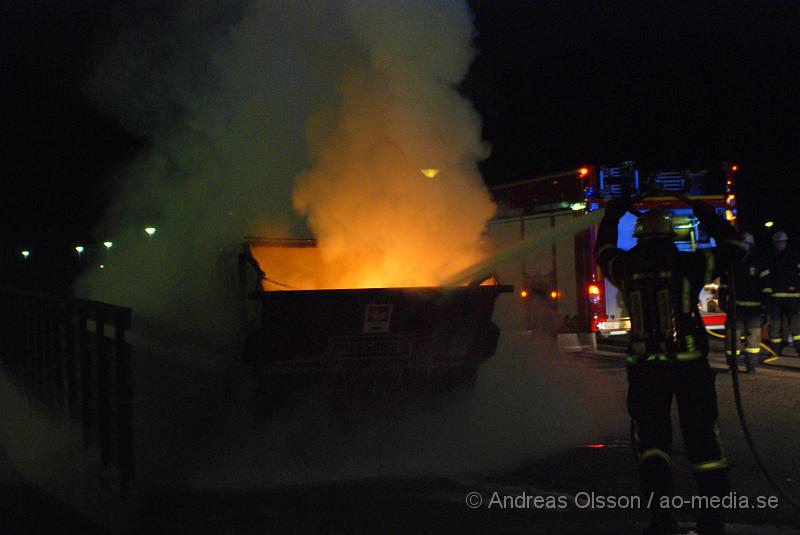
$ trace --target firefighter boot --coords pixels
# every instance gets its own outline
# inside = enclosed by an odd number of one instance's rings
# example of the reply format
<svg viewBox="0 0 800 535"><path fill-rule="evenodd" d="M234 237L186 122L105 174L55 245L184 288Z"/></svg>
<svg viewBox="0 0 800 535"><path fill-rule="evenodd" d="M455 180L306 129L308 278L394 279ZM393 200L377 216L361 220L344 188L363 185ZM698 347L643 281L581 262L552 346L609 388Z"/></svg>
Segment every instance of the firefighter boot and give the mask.
<svg viewBox="0 0 800 535"><path fill-rule="evenodd" d="M758 356L756 352L755 354L747 352L743 355L744 357L745 373L752 374L756 374L756 367Z"/></svg>
<svg viewBox="0 0 800 535"><path fill-rule="evenodd" d="M722 469L712 470L696 472L695 475L700 496L711 498L712 497L723 498L729 491L728 468ZM702 510L698 518L697 525L697 531L699 535L723 535L725 530L720 504L716 504L718 507L708 507Z"/></svg>
<svg viewBox="0 0 800 535"><path fill-rule="evenodd" d="M671 497L673 493L673 480L671 464L664 458L659 456L653 456L641 461L639 467L643 493L652 506L650 523L644 531L644 535L669 535L677 532L677 524L673 517L673 513L670 507L661 507L661 497Z"/></svg>

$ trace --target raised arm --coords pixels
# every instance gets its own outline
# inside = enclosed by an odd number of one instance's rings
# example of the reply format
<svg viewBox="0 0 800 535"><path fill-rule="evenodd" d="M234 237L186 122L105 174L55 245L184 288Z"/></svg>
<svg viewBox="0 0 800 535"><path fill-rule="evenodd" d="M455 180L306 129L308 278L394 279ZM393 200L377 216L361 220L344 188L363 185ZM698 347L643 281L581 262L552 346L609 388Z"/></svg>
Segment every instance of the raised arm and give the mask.
<svg viewBox="0 0 800 535"><path fill-rule="evenodd" d="M622 251L617 248L618 230L619 221L631 206L631 199L613 199L607 204L603 218L600 223L598 231L596 247L596 257L599 267L606 277L610 279L613 284L618 285L618 280L614 272L613 265L613 261Z"/></svg>
<svg viewBox="0 0 800 535"><path fill-rule="evenodd" d="M707 260L714 263L709 268L708 280L712 280L727 271L733 262L741 260L748 251L748 245L744 242L736 229L724 219L716 214L713 207L702 201L681 197L690 206L705 230L717 242L717 247L713 254L713 259Z"/></svg>

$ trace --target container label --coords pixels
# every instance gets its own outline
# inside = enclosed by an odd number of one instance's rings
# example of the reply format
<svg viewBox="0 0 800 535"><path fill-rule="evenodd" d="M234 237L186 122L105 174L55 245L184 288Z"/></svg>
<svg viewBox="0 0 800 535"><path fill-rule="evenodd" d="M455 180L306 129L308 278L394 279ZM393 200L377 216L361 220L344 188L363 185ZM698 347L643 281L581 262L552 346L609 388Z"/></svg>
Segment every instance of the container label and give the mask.
<svg viewBox="0 0 800 535"><path fill-rule="evenodd" d="M362 330L363 334L384 333L388 333L390 329L390 325L393 306L392 304L371 304L366 305L365 318Z"/></svg>
<svg viewBox="0 0 800 535"><path fill-rule="evenodd" d="M334 337L330 338L327 351L327 356L340 358L349 357L406 357L411 355L414 343L414 335L398 335L400 336Z"/></svg>

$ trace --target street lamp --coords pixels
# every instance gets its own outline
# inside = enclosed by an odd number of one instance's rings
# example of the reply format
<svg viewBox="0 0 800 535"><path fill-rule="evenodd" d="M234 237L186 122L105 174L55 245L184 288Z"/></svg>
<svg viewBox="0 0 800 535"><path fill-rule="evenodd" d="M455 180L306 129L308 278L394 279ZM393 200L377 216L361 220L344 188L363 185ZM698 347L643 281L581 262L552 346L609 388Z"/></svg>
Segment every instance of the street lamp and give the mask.
<svg viewBox="0 0 800 535"><path fill-rule="evenodd" d="M110 250L113 245L113 242L109 241L106 241L102 244L107 248L105 249Z"/></svg>
<svg viewBox="0 0 800 535"><path fill-rule="evenodd" d="M76 250L78 254L78 258L80 259L82 254L84 250L84 247L80 245L79 245L75 247L75 251Z"/></svg>
<svg viewBox="0 0 800 535"><path fill-rule="evenodd" d="M774 222L772 221L768 221L764 223L764 225L766 228L770 228L774 226Z"/></svg>
<svg viewBox="0 0 800 535"><path fill-rule="evenodd" d="M22 257L23 256L26 261L30 255L30 251L28 250L24 250L22 251L21 252Z"/></svg>
<svg viewBox="0 0 800 535"><path fill-rule="evenodd" d="M148 238L152 238L156 231L156 228L154 227L147 227L144 229L148 236Z"/></svg>

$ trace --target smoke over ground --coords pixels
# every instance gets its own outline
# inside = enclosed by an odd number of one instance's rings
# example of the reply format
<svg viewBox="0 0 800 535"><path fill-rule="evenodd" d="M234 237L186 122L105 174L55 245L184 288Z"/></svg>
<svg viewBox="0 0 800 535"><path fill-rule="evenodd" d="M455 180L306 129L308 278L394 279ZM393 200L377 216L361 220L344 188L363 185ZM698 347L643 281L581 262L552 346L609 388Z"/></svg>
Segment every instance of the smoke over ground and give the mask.
<svg viewBox="0 0 800 535"><path fill-rule="evenodd" d="M43 410L32 405L27 397L19 392L10 377L4 372L0 371L0 404L3 408L3 416L0 420L0 443L4 453L12 460L19 471L46 488L50 488L56 481L74 479L79 471L75 461L80 457L82 444L80 434L52 418Z"/></svg>
<svg viewBox="0 0 800 535"><path fill-rule="evenodd" d="M622 404L622 385L573 363L574 355L558 354L553 340L526 333L507 332L502 336L497 354L486 362L482 368L473 392L446 399L435 409L410 411L403 417L381 425L346 427L319 407L306 406L267 422L253 418L250 413L219 408L229 430L224 433L215 432L194 445L191 457L183 456L184 466L169 466L169 471L181 470L197 487L240 488L380 477L449 476L501 473L540 456L624 433L627 423Z"/></svg>
<svg viewBox="0 0 800 535"><path fill-rule="evenodd" d="M408 416L403 422L344 433L315 405L283 422L258 420L247 410L246 376L236 342L243 340L237 297L223 284L235 270L235 255L223 255L246 234L319 238L321 279L329 286L394 286L434 284L480 259L480 235L494 208L477 172L476 161L486 156L477 115L455 89L472 59L470 13L463 2L453 0L392 2L255 0L241 3L189 2L165 6L146 2L120 3L87 89L99 108L144 140L146 147L117 182L114 200L96 238L115 242L99 259L106 268L89 270L77 286L79 294L133 308L137 447L140 484L226 484L230 486L418 472L439 473L495 469L579 439L590 429L584 414L561 402L558 373L540 365L532 340L525 350L504 350L485 366L473 399ZM435 177L424 176L420 169L440 169ZM150 239L143 232L145 225L158 228Z"/></svg>

